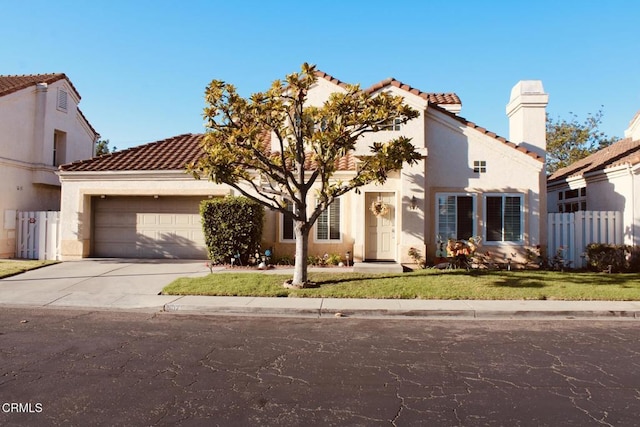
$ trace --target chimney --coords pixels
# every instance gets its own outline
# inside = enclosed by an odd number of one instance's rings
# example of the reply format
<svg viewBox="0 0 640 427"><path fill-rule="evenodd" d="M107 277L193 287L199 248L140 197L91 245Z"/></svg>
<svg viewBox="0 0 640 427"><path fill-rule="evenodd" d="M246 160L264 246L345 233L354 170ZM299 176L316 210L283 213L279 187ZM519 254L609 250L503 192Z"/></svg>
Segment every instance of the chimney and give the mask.
<svg viewBox="0 0 640 427"><path fill-rule="evenodd" d="M546 155L546 107L548 103L548 95L544 91L541 80L524 80L519 82L512 88L510 100L506 108L506 112L509 119L509 140L514 143L520 145L544 158Z"/></svg>

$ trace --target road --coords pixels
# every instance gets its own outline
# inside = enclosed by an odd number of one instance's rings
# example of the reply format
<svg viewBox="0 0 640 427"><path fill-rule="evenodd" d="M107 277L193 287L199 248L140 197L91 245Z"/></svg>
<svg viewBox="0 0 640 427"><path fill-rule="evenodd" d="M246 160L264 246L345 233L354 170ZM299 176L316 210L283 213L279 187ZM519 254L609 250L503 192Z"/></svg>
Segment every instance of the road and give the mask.
<svg viewBox="0 0 640 427"><path fill-rule="evenodd" d="M4 308L0 313L0 425L130 425L390 425L469 426L492 425L592 425L633 426L640 420L640 328L637 321L537 320L403 320L332 318L324 319L194 316L165 313L100 312Z"/></svg>

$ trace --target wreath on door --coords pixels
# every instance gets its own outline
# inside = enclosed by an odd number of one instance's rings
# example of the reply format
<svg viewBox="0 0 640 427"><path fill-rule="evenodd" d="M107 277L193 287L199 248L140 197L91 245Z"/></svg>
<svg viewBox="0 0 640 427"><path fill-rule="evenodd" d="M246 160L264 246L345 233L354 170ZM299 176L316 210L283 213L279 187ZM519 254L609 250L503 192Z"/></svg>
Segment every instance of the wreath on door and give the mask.
<svg viewBox="0 0 640 427"><path fill-rule="evenodd" d="M370 209L370 211L377 217L381 217L387 215L389 212L389 206L382 201L375 201L371 204Z"/></svg>

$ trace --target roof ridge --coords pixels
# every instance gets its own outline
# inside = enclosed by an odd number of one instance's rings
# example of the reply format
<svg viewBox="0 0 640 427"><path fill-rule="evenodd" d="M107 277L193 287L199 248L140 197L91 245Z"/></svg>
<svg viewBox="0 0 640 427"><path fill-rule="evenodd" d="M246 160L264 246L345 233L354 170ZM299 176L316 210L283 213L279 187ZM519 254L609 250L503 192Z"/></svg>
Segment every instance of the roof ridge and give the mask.
<svg viewBox="0 0 640 427"><path fill-rule="evenodd" d="M314 72L317 77L322 78L326 80L339 86L344 88L350 84L347 83L342 81L327 73L317 69Z"/></svg>
<svg viewBox="0 0 640 427"><path fill-rule="evenodd" d="M601 170L614 166L618 166L626 163L635 164L640 163L640 140L635 140L630 137L625 137L608 146L602 148L586 157L576 161L571 164L557 170L549 176L548 182L556 182L571 177L583 175L584 173Z"/></svg>
<svg viewBox="0 0 640 427"><path fill-rule="evenodd" d="M428 107L440 112L467 126L479 131L492 138L497 140L510 147L515 149L536 160L544 162L543 158L537 154L517 144L510 141L504 137L498 135L470 121L465 118L453 113L438 105L430 102Z"/></svg>
<svg viewBox="0 0 640 427"><path fill-rule="evenodd" d="M393 86L420 97L433 104L462 104L460 99L455 92L425 92L409 85L393 77L389 77L372 85L364 90L367 93L371 93L381 89L387 86Z"/></svg>

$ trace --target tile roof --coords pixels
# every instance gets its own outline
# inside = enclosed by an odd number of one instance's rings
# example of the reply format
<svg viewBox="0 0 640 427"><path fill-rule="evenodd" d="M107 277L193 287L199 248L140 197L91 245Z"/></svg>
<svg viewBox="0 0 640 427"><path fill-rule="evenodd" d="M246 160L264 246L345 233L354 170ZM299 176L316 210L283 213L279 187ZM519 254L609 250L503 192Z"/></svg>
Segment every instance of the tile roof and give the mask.
<svg viewBox="0 0 640 427"><path fill-rule="evenodd" d="M444 108L434 104L430 104L429 108L436 110L450 117L464 125L474 129L516 150L521 152L530 157L539 161L544 162L543 158L534 152L528 150L522 146L516 144L499 135L484 128L460 116L449 111Z"/></svg>
<svg viewBox="0 0 640 427"><path fill-rule="evenodd" d="M64 73L49 73L47 74L15 75L0 75L0 96L4 96L35 85L41 83L51 84L62 79L66 79L69 85L73 90L78 98L81 99L81 96L73 84ZM79 113L94 134L94 135L99 136L99 134L93 127L81 110L78 108Z"/></svg>
<svg viewBox="0 0 640 427"><path fill-rule="evenodd" d="M633 140L630 138L625 138L617 142L596 152L585 158L577 161L566 167L559 169L548 178L548 183L557 182L575 176L582 176L587 173L606 169L607 168L626 164L635 165L640 163L640 140Z"/></svg>
<svg viewBox="0 0 640 427"><path fill-rule="evenodd" d="M48 74L16 75L0 75L0 96L4 96L22 89L41 83L51 84L59 80L66 79L69 84L75 92L80 100L80 96L77 90L72 83L64 73L50 73Z"/></svg>
<svg viewBox="0 0 640 427"><path fill-rule="evenodd" d="M180 170L184 169L188 163L197 162L204 154L201 147L202 134L182 134L174 137L97 157L60 166L60 171L77 172L137 171L157 171ZM336 160L336 166L338 170L348 171L356 169L354 156L349 154L340 159ZM311 161L309 153L305 164L307 168L311 169ZM269 145L269 139L265 139L265 145Z"/></svg>
<svg viewBox="0 0 640 427"><path fill-rule="evenodd" d="M426 93L412 87L393 78L387 78L365 89L365 92L370 93L388 86L392 86L400 88L408 92L421 97L431 103L438 104L461 104L459 97L454 93ZM348 84L322 71L316 71L316 77L323 78L341 87L346 87Z"/></svg>
<svg viewBox="0 0 640 427"><path fill-rule="evenodd" d="M368 87L365 91L371 93L389 86L393 86L399 88L422 98L429 102L429 108L433 108L453 118L463 124L479 131L539 161L545 161L542 157L530 151L525 148L507 140L507 139L485 129L468 120L439 106L443 105L460 104L461 106L461 101L457 94L453 93L426 93L401 82L393 78L388 78ZM316 71L316 75L342 87L346 87L345 83L328 74L321 71Z"/></svg>

